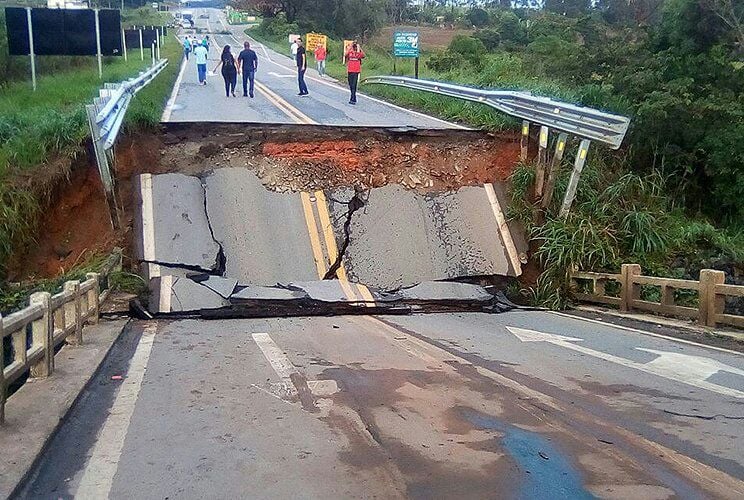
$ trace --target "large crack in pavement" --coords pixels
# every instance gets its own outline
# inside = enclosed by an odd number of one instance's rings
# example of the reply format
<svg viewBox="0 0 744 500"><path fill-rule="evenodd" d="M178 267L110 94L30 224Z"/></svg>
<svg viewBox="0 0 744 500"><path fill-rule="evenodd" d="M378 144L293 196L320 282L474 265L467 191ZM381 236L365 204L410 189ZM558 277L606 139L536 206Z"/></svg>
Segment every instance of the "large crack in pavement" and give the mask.
<svg viewBox="0 0 744 500"><path fill-rule="evenodd" d="M218 251L216 256L215 269L216 275L225 277L227 261L227 257L222 244L215 236L207 204L207 187L205 179L205 173L198 176L201 183L203 194L203 204L204 214L206 218L208 228L212 239L218 247Z"/></svg>
<svg viewBox="0 0 744 500"><path fill-rule="evenodd" d="M338 203L347 205L348 209L345 215L345 220L343 226L343 240L339 248L335 259L324 276L323 280L338 279L337 273L342 264L344 256L351 240L351 221L355 212L365 206L366 200L362 198L362 192L359 188L355 188L354 194L348 202L344 202L337 200L332 200ZM368 197L369 191L366 191Z"/></svg>

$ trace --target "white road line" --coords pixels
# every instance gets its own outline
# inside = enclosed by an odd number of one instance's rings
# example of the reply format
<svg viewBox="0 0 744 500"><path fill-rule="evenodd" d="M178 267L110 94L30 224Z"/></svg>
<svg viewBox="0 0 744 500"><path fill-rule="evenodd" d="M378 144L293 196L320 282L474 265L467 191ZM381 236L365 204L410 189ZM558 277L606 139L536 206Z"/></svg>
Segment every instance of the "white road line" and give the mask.
<svg viewBox="0 0 744 500"><path fill-rule="evenodd" d="M158 311L167 313L171 312L171 303L173 280L174 277L171 275L166 275L161 277L160 284L160 288L159 307Z"/></svg>
<svg viewBox="0 0 744 500"><path fill-rule="evenodd" d="M179 73L174 85L172 92L168 100L165 108L161 117L161 122L166 122L170 120L171 115L177 96L188 61L184 57L183 59Z"/></svg>
<svg viewBox="0 0 744 500"><path fill-rule="evenodd" d="M130 362L126 377L121 385L108 417L96 439L96 443L91 456L86 465L75 495L76 499L95 500L108 498L118 466L126 436L138 397L152 348L155 335L156 325L151 323L145 327L135 352Z"/></svg>
<svg viewBox="0 0 744 500"><path fill-rule="evenodd" d="M286 355L271 338L268 333L253 333L252 337L278 376L285 387L293 396L297 396L297 390L291 379L291 375L298 372L297 371Z"/></svg>
<svg viewBox="0 0 744 500"><path fill-rule="evenodd" d="M151 262L156 260L155 255L155 231L153 201L152 188L152 175L148 173L140 175L140 194L142 202L141 218L143 235L143 260L148 261L148 278L151 278L160 276L160 266Z"/></svg>
<svg viewBox="0 0 744 500"><path fill-rule="evenodd" d="M658 338L711 350L740 356L744 356L744 353L739 352L727 349L695 342L670 336L663 335L644 330L628 327L594 319L582 317L556 311L547 311L546 312L563 317L598 324L610 328L614 328L639 334Z"/></svg>
<svg viewBox="0 0 744 500"><path fill-rule="evenodd" d="M488 199L497 222L500 237L503 243L512 268L516 276L520 276L522 272L520 259L509 228L492 184L487 182L484 186Z"/></svg>

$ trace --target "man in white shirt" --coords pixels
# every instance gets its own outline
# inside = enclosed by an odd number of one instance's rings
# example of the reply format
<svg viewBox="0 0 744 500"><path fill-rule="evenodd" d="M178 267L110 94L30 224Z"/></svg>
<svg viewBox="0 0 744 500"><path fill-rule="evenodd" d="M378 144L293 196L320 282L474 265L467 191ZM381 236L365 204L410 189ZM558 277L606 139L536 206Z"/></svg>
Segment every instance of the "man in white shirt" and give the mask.
<svg viewBox="0 0 744 500"><path fill-rule="evenodd" d="M298 47L299 47L296 38L291 45L290 49L292 58L295 59L297 55Z"/></svg>
<svg viewBox="0 0 744 500"><path fill-rule="evenodd" d="M206 85L207 66L208 50L204 44L199 44L194 50L194 57L196 62L198 73L199 85Z"/></svg>

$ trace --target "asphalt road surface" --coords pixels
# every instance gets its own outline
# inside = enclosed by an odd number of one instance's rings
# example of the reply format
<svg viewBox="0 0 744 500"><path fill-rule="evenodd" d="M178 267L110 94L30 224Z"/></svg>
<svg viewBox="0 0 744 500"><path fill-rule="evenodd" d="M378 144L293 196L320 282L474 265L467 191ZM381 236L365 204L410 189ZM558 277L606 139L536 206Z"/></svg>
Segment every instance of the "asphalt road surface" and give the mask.
<svg viewBox="0 0 744 500"><path fill-rule="evenodd" d="M581 498L744 498L744 358L741 354L588 319L547 312L516 310L499 314L470 313L217 320L166 318L130 324L18 493L18 498L422 498L576 499ZM182 293L198 304L202 293L220 307L239 280L254 283L318 281L328 269L345 238L343 224L352 192L278 194L267 191L247 169L222 169L197 178L178 174L139 177L140 215L135 218L138 249L148 275L170 280L176 301ZM352 238L337 282L342 289L346 278L393 287L426 279L476 273L509 274L518 267L500 232L504 221L497 216L498 194L485 186L443 196L422 197L391 187L371 192L349 223ZM310 80L311 98L296 98L287 60L260 48L263 90L255 99L225 98L215 77L206 88L194 85L195 69L188 65L164 119L178 120L446 126L441 122L362 98L357 109L345 104L343 89ZM208 285L178 279L193 270L226 273ZM215 10L209 23L220 23Z"/></svg>
<svg viewBox="0 0 744 500"><path fill-rule="evenodd" d="M297 70L292 59L248 38L243 31L245 26L231 26L225 23L223 12L217 9L196 9L210 14L210 19L196 19L196 26L215 32L230 31L230 35L211 33L210 37L214 42L211 47L208 68L210 72L218 64L222 46L229 44L235 56L240 52L244 41L250 41L259 58L259 67L256 75L257 91L254 98L242 97L242 76L238 74L237 98L227 98L220 71L208 77L207 87L198 85L196 65L193 58L184 65L176 87L176 91L163 115L163 121L291 123L396 127L435 128L457 128L461 126L404 109L360 93L357 106L348 104L350 94L347 86L329 77L322 78L313 67L314 59L310 55L306 79L310 95L303 97L298 96Z"/></svg>
<svg viewBox="0 0 744 500"><path fill-rule="evenodd" d="M741 498L744 493L744 441L741 422L744 412L744 358L740 355L691 345L551 313L522 311L499 314L448 314L374 318L348 317L210 321L163 321L132 324L56 436L20 498L471 498Z"/></svg>

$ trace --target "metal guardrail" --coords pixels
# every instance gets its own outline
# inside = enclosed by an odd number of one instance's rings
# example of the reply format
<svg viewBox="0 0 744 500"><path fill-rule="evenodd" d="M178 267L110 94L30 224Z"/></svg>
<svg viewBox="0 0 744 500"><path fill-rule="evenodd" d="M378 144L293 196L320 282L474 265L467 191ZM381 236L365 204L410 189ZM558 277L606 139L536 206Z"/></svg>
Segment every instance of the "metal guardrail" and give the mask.
<svg viewBox="0 0 744 500"><path fill-rule="evenodd" d="M724 284L725 275L722 271L706 269L700 270L700 281L645 276L641 275L641 266L636 264L622 264L620 274L576 271L571 274L571 283L576 290L574 294L579 301L616 306L622 311L639 310L658 314L697 320L700 325L714 327L718 325L728 325L744 329L744 316L725 313L725 297L744 297L744 286L730 285ZM697 292L697 307L683 306L675 302L675 290L685 290ZM642 299L641 286L659 287L660 300L656 302ZM606 284L614 281L617 294L607 295ZM583 290L588 283L590 286Z"/></svg>
<svg viewBox="0 0 744 500"><path fill-rule="evenodd" d="M88 273L85 281L65 281L62 291L53 295L48 292L38 292L30 295L28 307L4 317L0 316L0 424L4 423L4 410L8 385L13 383L28 371L30 377L48 377L54 372L54 359L55 349L63 342L78 345L83 343L83 327L85 323L96 324L99 318L99 306L107 297L110 291L109 276L113 271L121 268L122 256L122 249L115 249L98 273ZM10 339L10 363L5 365L5 340Z"/></svg>
<svg viewBox="0 0 744 500"><path fill-rule="evenodd" d="M115 229L119 228L119 211L114 189L114 179L111 166L114 160L112 149L120 131L129 104L134 95L151 82L168 64L168 59L155 61L155 50L153 50L153 63L151 67L141 72L138 76L116 84L107 83L99 92L99 97L95 99L93 104L86 106L86 110L97 163L110 212L111 221Z"/></svg>
<svg viewBox="0 0 744 500"><path fill-rule="evenodd" d="M362 81L366 84L382 84L400 86L415 90L425 91L485 104L512 116L578 136L582 138L604 143L615 149L619 148L630 124L629 118L604 112L590 108L562 102L545 97L535 96L529 92L493 90L482 89L443 82L395 76L371 76Z"/></svg>

